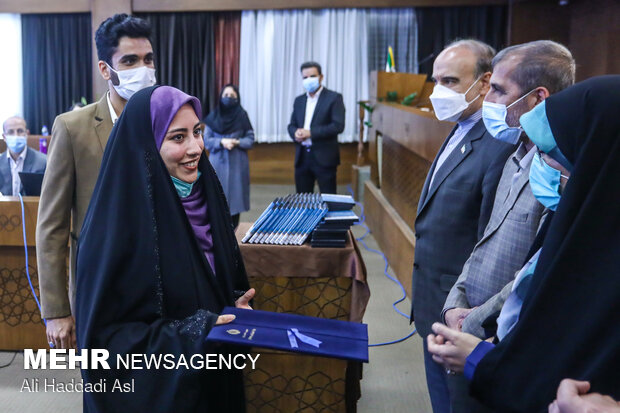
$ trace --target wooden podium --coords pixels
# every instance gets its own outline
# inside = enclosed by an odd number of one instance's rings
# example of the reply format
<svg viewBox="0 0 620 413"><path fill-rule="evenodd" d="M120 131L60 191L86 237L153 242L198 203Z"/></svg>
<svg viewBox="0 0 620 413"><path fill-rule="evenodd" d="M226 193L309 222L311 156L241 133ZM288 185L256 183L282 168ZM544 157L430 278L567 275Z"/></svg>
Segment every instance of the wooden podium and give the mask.
<svg viewBox="0 0 620 413"><path fill-rule="evenodd" d="M406 96L415 87L420 87L418 74L374 72L371 75L371 103L374 107L371 119L372 127L368 131L369 151L368 156L371 166L371 180L366 182L364 190L364 204L368 225L398 278L411 299L412 274L415 242L414 225L419 197L427 174L436 154L453 127L454 123L438 121L430 108L428 97L432 93L433 83L425 82L418 98L412 107L378 100L388 91L396 91L399 96Z"/></svg>
<svg viewBox="0 0 620 413"><path fill-rule="evenodd" d="M0 350L21 350L25 348L44 349L48 348L43 322L31 290L26 271L26 252L24 246L22 211L19 197L0 197ZM35 234L39 197L23 197L26 232L28 263L28 271L38 298L39 295L37 265L35 247Z"/></svg>

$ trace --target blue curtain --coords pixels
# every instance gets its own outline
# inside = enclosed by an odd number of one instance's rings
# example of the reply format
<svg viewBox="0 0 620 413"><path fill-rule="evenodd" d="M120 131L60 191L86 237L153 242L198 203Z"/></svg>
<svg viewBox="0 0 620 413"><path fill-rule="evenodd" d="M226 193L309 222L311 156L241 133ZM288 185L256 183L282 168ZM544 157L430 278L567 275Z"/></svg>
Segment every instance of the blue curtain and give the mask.
<svg viewBox="0 0 620 413"><path fill-rule="evenodd" d="M417 57L418 33L416 15L416 10L409 8L407 9L369 9L368 14L368 54L369 70L385 70L388 46L393 48L396 71L400 72L417 73Z"/></svg>
<svg viewBox="0 0 620 413"><path fill-rule="evenodd" d="M197 12L187 13L140 13L135 15L148 20L152 27L152 45L154 50L158 84L173 86L189 94L197 97L202 103L203 114L206 115L215 104L219 92L216 88L215 81L215 13Z"/></svg>
<svg viewBox="0 0 620 413"><path fill-rule="evenodd" d="M424 7L416 9L418 28L418 50L419 72L426 73L431 76L434 59L449 42L459 39L473 38L484 42L499 50L506 46L507 16L507 6L494 6L448 7Z"/></svg>
<svg viewBox="0 0 620 413"><path fill-rule="evenodd" d="M92 102L92 41L90 13L78 13L74 14L22 14L22 47L24 116L32 134L38 134L44 124L50 130L56 116L68 110L72 104L85 97L88 102Z"/></svg>

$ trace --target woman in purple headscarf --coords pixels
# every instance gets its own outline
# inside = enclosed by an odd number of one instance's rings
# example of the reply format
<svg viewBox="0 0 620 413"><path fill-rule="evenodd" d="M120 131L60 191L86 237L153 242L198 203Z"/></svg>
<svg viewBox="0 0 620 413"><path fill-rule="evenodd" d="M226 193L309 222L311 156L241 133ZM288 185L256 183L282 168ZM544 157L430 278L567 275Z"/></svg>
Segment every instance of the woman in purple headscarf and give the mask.
<svg viewBox="0 0 620 413"><path fill-rule="evenodd" d="M163 86L144 89L132 97L112 131L78 245L76 315L78 346L82 349L108 349L110 369L82 369L85 383L107 383L107 391L84 393L84 411L185 412L244 412L245 406L241 371L232 370L208 370L177 364L182 358L190 362L192 356L210 353L232 354L237 350L228 346L207 344L204 339L213 325L230 322L234 316L220 315L225 305L249 308L248 303L255 291L249 287L241 256L232 230L231 219L222 189L205 154L200 124L201 108L197 99L171 87ZM128 354L167 356L176 363L175 368L125 369L117 365L117 355L123 357ZM115 383L132 386L130 392L112 391Z"/></svg>

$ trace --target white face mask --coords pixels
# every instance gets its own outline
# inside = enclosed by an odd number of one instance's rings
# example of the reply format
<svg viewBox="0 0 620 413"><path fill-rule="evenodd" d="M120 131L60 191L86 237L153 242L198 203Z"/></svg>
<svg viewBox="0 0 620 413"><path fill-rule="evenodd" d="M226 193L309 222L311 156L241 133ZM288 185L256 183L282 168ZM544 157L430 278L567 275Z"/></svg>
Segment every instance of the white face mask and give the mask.
<svg viewBox="0 0 620 413"><path fill-rule="evenodd" d="M479 95L471 101L467 103L466 95L471 89L481 78L477 78L472 84L464 93L459 93L439 84L435 85L433 92L429 97L436 115L437 119L451 121L453 122L457 121L468 106L480 97Z"/></svg>
<svg viewBox="0 0 620 413"><path fill-rule="evenodd" d="M128 100L138 91L147 87L153 86L156 82L155 69L144 66L132 69L118 71L114 69L108 64L109 69L113 71L117 74L119 81L119 85L113 85L116 91L123 99Z"/></svg>

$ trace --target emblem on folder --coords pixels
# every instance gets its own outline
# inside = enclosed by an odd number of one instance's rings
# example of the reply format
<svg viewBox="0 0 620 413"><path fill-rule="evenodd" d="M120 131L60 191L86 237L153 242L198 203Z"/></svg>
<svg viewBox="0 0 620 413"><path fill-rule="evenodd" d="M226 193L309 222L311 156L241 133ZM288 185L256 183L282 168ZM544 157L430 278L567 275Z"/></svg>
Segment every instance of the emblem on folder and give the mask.
<svg viewBox="0 0 620 413"><path fill-rule="evenodd" d="M461 153L464 153L466 149L466 145L464 144L461 148Z"/></svg>
<svg viewBox="0 0 620 413"><path fill-rule="evenodd" d="M237 335L241 333L239 330L235 329L231 329L227 330L227 333L233 335Z"/></svg>

